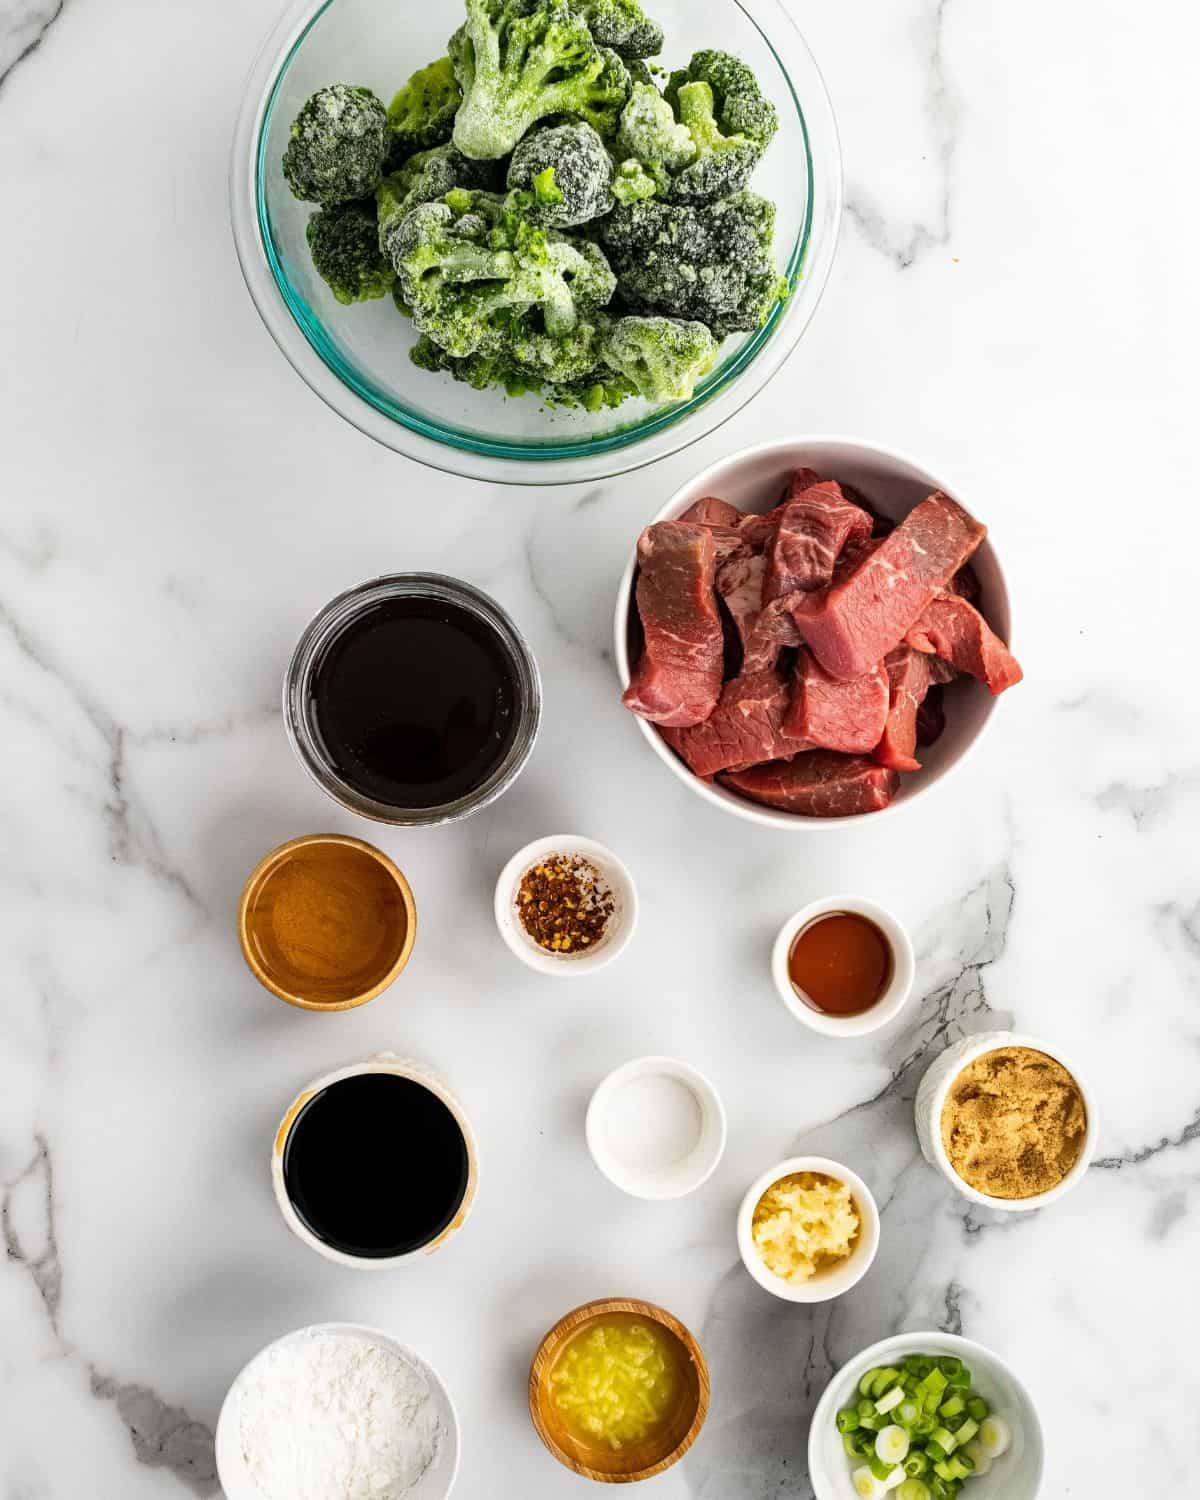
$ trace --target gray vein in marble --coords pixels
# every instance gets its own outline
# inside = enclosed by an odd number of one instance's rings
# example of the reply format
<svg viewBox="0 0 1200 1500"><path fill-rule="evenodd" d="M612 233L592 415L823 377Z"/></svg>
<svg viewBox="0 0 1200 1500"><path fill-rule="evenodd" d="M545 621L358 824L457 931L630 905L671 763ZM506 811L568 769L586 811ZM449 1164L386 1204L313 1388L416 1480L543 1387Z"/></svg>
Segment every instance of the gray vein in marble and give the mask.
<svg viewBox="0 0 1200 1500"><path fill-rule="evenodd" d="M569 645L585 652L603 662L611 661L612 652L605 646L600 646L592 639L580 634L560 611L543 579L534 551L535 534L532 530L525 540L524 551L526 570L533 593L544 608L556 633Z"/></svg>
<svg viewBox="0 0 1200 1500"><path fill-rule="evenodd" d="M945 1291L943 1316L939 1324L942 1331L952 1335L961 1336L963 1332L963 1321L961 1305L964 1295L964 1287L956 1280L950 1280Z"/></svg>
<svg viewBox="0 0 1200 1500"><path fill-rule="evenodd" d="M1179 793L1195 787L1200 778L1171 774L1161 783L1144 786L1123 782L1112 783L1095 797L1096 804L1102 811L1119 810L1128 812L1139 832L1151 830Z"/></svg>
<svg viewBox="0 0 1200 1500"><path fill-rule="evenodd" d="M22 1267L32 1279L64 1358L75 1359L76 1351L62 1336L60 1324L63 1276L57 1237L53 1161L47 1140L38 1133L31 1159L17 1176L0 1186L0 1234L7 1263ZM184 1410L170 1405L145 1386L121 1383L87 1363L91 1393L99 1399L112 1402L129 1431L137 1460L151 1467L166 1468L200 1496L216 1492L214 1435L206 1426L191 1419Z"/></svg>
<svg viewBox="0 0 1200 1500"><path fill-rule="evenodd" d="M1197 1106L1190 1120L1173 1136L1164 1136L1155 1142L1093 1161L1092 1168L1102 1170L1121 1170L1126 1168L1139 1167L1165 1153L1186 1148L1200 1138L1200 1106Z"/></svg>
<svg viewBox="0 0 1200 1500"><path fill-rule="evenodd" d="M184 874L168 862L151 818L131 795L126 764L126 732L75 676L55 660L51 651L35 638L4 605L0 604L0 628L8 633L18 651L38 670L60 685L102 741L106 751L106 774L110 793L102 809L108 833L110 859L119 864L140 867L174 889L201 913L206 908Z"/></svg>
<svg viewBox="0 0 1200 1500"><path fill-rule="evenodd" d="M122 1383L89 1366L91 1392L99 1399L113 1402L121 1419L128 1428L137 1460L150 1467L166 1469L200 1495L212 1495L217 1489L214 1438L211 1429L190 1418L185 1410L167 1404L149 1388L131 1383Z"/></svg>
<svg viewBox="0 0 1200 1500"><path fill-rule="evenodd" d="M3 1195L0 1199L0 1236L3 1240L7 1260L24 1267L30 1275L46 1310L52 1329L58 1334L62 1284L62 1275L54 1223L53 1169L48 1146L44 1138L37 1134L33 1156L23 1170L10 1182L3 1184ZM36 1198L36 1208L31 1217L39 1221L40 1244L27 1244L17 1225L19 1201L30 1195Z"/></svg>
<svg viewBox="0 0 1200 1500"><path fill-rule="evenodd" d="M58 543L50 528L39 523L34 530L34 534L27 542L0 531L0 552L29 572L36 574L44 573L58 556Z"/></svg>
<svg viewBox="0 0 1200 1500"><path fill-rule="evenodd" d="M573 510L577 512L590 508L600 502L606 494L606 488L602 486L597 486L586 491L574 504Z"/></svg>
<svg viewBox="0 0 1200 1500"><path fill-rule="evenodd" d="M0 12L0 90L15 67L38 48L53 24L60 17L66 0L17 0Z"/></svg>
<svg viewBox="0 0 1200 1500"><path fill-rule="evenodd" d="M844 211L868 245L887 257L900 270L910 269L927 250L947 247L951 238L952 216L952 171L957 142L958 106L947 75L944 53L945 21L949 0L938 0L930 20L931 37L928 49L925 105L935 136L935 162L939 180L939 207L934 224L917 223L902 227L889 223L886 214L863 188L847 193Z"/></svg>

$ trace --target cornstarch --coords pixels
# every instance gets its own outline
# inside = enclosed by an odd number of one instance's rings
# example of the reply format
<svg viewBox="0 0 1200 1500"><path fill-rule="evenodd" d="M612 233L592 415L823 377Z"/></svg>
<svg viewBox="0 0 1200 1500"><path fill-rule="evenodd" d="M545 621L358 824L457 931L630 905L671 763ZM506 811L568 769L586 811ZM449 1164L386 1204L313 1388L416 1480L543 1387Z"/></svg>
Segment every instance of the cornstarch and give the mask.
<svg viewBox="0 0 1200 1500"><path fill-rule="evenodd" d="M263 1500L401 1500L411 1494L440 1453L446 1431L426 1377L392 1349L359 1337L324 1332L288 1339L252 1367L240 1403L240 1444L246 1466Z"/></svg>

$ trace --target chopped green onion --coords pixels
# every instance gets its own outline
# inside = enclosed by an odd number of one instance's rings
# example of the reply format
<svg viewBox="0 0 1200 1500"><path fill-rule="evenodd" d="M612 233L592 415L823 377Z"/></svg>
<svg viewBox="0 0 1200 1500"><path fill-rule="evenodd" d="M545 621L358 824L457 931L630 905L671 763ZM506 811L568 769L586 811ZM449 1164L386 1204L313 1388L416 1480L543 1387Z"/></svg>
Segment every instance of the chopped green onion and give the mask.
<svg viewBox="0 0 1200 1500"><path fill-rule="evenodd" d="M884 1367L875 1371L871 1386L870 1394L877 1400L899 1380L899 1372L891 1367Z"/></svg>
<svg viewBox="0 0 1200 1500"><path fill-rule="evenodd" d="M956 1448L961 1447L976 1437L980 1425L970 1418L966 1418L955 1431Z"/></svg>
<svg viewBox="0 0 1200 1500"><path fill-rule="evenodd" d="M873 1474L880 1480L886 1479L894 1466L880 1458L876 1452L866 1456L867 1464Z"/></svg>
<svg viewBox="0 0 1200 1500"><path fill-rule="evenodd" d="M877 1372L877 1368L873 1368L865 1373L861 1378L858 1384L858 1392L860 1396L865 1397L870 1395L872 1383L875 1375Z"/></svg>
<svg viewBox="0 0 1200 1500"><path fill-rule="evenodd" d="M844 1434L850 1433L860 1426L860 1416L855 1407L841 1409L837 1414L836 1423L838 1431Z"/></svg>
<svg viewBox="0 0 1200 1500"><path fill-rule="evenodd" d="M905 1372L920 1379L924 1378L934 1367L934 1361L931 1357L923 1355L910 1355L905 1358L904 1363Z"/></svg>
<svg viewBox="0 0 1200 1500"><path fill-rule="evenodd" d="M1011 1442L1011 1431L1007 1422L1002 1417L990 1416L980 1425L979 1438L982 1449L989 1458L994 1459L1003 1455L1007 1450Z"/></svg>
<svg viewBox="0 0 1200 1500"><path fill-rule="evenodd" d="M951 1387L963 1390L969 1389L971 1384L971 1372L964 1366L960 1370L949 1376L948 1382Z"/></svg>
<svg viewBox="0 0 1200 1500"><path fill-rule="evenodd" d="M899 1385L893 1385L875 1404L876 1411L881 1414L886 1414L892 1411L904 1401L905 1395L904 1389Z"/></svg>
<svg viewBox="0 0 1200 1500"><path fill-rule="evenodd" d="M948 1454L952 1452L957 1445L957 1440L954 1434L943 1426L935 1429L930 1441L935 1442Z"/></svg>
<svg viewBox="0 0 1200 1500"><path fill-rule="evenodd" d="M991 1467L991 1460L983 1450L979 1441L976 1439L969 1442L963 1451L966 1456L970 1458L974 1466L974 1477L983 1477Z"/></svg>
<svg viewBox="0 0 1200 1500"><path fill-rule="evenodd" d="M934 1438L930 1437L925 1444L925 1450L931 1459L936 1462L943 1461L949 1456L947 1450L942 1447Z"/></svg>
<svg viewBox="0 0 1200 1500"><path fill-rule="evenodd" d="M920 1409L916 1403L910 1399L900 1401L896 1411L896 1419L899 1423L907 1428L912 1429L920 1419L921 1415Z"/></svg>
<svg viewBox="0 0 1200 1500"><path fill-rule="evenodd" d="M939 1461L934 1464L933 1469L935 1475L939 1478L945 1481L954 1481L958 1476L956 1472L951 1469L949 1461Z"/></svg>
<svg viewBox="0 0 1200 1500"><path fill-rule="evenodd" d="M929 1500L930 1491L927 1485L918 1478L909 1477L901 1484L896 1492L897 1500Z"/></svg>
<svg viewBox="0 0 1200 1500"><path fill-rule="evenodd" d="M936 1359L937 1368L948 1377L958 1373L963 1368L961 1360L953 1356L943 1356Z"/></svg>
<svg viewBox="0 0 1200 1500"><path fill-rule="evenodd" d="M852 1484L856 1494L864 1500L875 1500L884 1493L882 1484L867 1466L862 1466L853 1472L851 1478Z"/></svg>
<svg viewBox="0 0 1200 1500"><path fill-rule="evenodd" d="M965 1410L965 1403L960 1395L956 1393L944 1402L939 1408L939 1414L944 1418L952 1418Z"/></svg>
<svg viewBox="0 0 1200 1500"><path fill-rule="evenodd" d="M890 1467L902 1463L909 1450L910 1440L906 1431L900 1426L893 1424L882 1428L875 1440L875 1454Z"/></svg>
<svg viewBox="0 0 1200 1500"><path fill-rule="evenodd" d="M986 1402L978 1396L971 1396L967 1402L967 1410L972 1419L980 1423L989 1415L989 1409Z"/></svg>
<svg viewBox="0 0 1200 1500"><path fill-rule="evenodd" d="M903 1463L906 1474L912 1477L919 1477L928 1471L931 1462L924 1451L915 1448L910 1450Z"/></svg>

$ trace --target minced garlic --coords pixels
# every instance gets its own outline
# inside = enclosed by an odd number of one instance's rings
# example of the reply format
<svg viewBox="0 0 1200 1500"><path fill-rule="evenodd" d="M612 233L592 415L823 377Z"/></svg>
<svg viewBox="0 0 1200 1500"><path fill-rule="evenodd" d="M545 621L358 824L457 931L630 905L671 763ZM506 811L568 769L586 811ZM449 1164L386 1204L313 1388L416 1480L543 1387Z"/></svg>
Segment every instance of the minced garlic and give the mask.
<svg viewBox="0 0 1200 1500"><path fill-rule="evenodd" d="M804 1283L831 1264L848 1258L860 1231L860 1218L849 1188L843 1183L819 1173L799 1172L775 1182L760 1198L752 1219L752 1238L766 1268L782 1279L795 1284Z"/></svg>

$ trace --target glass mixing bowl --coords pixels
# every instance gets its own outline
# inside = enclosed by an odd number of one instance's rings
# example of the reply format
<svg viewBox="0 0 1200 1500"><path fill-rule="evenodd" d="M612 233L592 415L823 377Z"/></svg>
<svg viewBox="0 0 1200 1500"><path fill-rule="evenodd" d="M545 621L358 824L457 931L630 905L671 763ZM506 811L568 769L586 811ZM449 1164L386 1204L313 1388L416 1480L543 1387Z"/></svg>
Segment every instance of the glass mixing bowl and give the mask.
<svg viewBox="0 0 1200 1500"><path fill-rule="evenodd" d="M311 265L304 230L314 206L295 200L282 177L281 160L293 119L310 93L335 81L368 86L386 103L413 70L440 56L463 17L461 0L429 0L416 6L391 0L299 0L286 8L252 68L235 134L230 175L231 214L237 251L248 289L269 331L288 360L315 393L360 430L398 452L440 469L490 481L548 484L602 479L661 459L712 432L760 391L793 351L820 299L833 259L842 207L841 158L832 107L816 63L780 0L650 0L646 7L666 28L665 66L683 66L695 50L714 46L737 53L751 65L780 112L781 127L751 186L779 204L776 257L793 292L759 331L727 340L719 364L687 402L658 407L638 400L601 413L551 409L535 396L508 398L500 390L475 391L445 375L419 370L407 358L416 333L388 298L349 306L338 304Z"/></svg>

